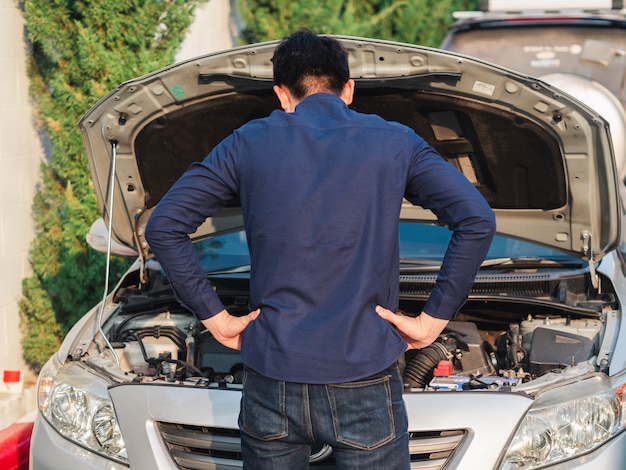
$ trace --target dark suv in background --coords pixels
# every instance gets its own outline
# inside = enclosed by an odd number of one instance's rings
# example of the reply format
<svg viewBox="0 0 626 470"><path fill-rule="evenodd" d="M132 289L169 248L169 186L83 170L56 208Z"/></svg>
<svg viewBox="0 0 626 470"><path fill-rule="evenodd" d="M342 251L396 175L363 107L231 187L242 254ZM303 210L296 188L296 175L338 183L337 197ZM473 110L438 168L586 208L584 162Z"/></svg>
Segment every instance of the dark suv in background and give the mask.
<svg viewBox="0 0 626 470"><path fill-rule="evenodd" d="M626 175L623 169L626 158L626 136L624 108L626 101L626 14L623 0L554 0L548 1L526 0L492 0L481 2L480 11L454 13L456 20L440 48L471 56L506 67L543 80L584 102L605 117L610 123L616 153L616 162L621 180Z"/></svg>

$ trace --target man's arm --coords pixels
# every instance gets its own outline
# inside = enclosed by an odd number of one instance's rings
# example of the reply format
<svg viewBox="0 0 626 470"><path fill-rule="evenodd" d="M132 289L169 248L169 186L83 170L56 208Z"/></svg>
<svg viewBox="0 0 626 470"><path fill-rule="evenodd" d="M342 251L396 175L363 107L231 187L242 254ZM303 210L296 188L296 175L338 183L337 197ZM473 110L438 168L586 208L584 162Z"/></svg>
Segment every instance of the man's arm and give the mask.
<svg viewBox="0 0 626 470"><path fill-rule="evenodd" d="M146 238L165 272L177 298L181 304L193 312L216 339L225 346L235 349L241 349L241 333L259 314L258 310L241 317L231 316L213 289L202 267L189 236L210 216L216 213L236 195L236 174L229 144L232 140L231 136L218 145L204 161L193 165L172 187L155 208L146 227Z"/></svg>
<svg viewBox="0 0 626 470"><path fill-rule="evenodd" d="M416 317L400 316L381 306L377 306L376 310L380 317L394 325L407 343L409 348L423 348L436 340L447 324L456 314L466 300L469 291L474 281L474 277L486 255L495 232L495 217L488 203L468 179L444 159L420 137L415 142L414 155L407 182L405 197L411 202L433 211L441 223L446 224L453 233L437 278L437 282L421 314Z"/></svg>
<svg viewBox="0 0 626 470"><path fill-rule="evenodd" d="M437 281L423 309L430 316L438 319L449 320L453 318L464 303L473 284L475 276L490 247L496 228L495 216L488 203L478 190L462 173L444 159L422 139L418 138L414 150L414 156L407 182L405 197L412 203L431 210L437 217L440 223L447 225L452 232L452 236L438 274Z"/></svg>

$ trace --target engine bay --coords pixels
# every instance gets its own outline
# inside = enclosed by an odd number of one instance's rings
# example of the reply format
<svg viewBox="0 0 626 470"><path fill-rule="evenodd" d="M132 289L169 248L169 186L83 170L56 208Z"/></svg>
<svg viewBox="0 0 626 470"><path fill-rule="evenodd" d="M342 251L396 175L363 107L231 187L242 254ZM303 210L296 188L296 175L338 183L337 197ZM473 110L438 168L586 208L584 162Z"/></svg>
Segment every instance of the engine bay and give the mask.
<svg viewBox="0 0 626 470"><path fill-rule="evenodd" d="M405 387L411 389L452 390L501 389L529 381L550 372L560 371L566 367L590 360L599 351L599 341L602 329L602 321L595 319L572 319L561 317L529 317L518 323L511 323L507 329L499 332L480 331L475 323L456 320L450 322L437 341L425 348L406 352L403 372ZM458 317L464 317L462 311Z"/></svg>
<svg viewBox="0 0 626 470"><path fill-rule="evenodd" d="M492 313L486 307L484 317L475 309L462 310L433 344L425 348L407 351L399 364L407 391L446 390L509 389L550 372L557 372L569 366L590 360L598 353L604 324L600 318L572 318L556 315L517 315L516 322L508 312L506 327L494 330L489 318ZM240 352L226 347L217 342L192 313L175 304L156 309L116 315L109 329L109 340L119 358L121 370L132 375L135 382L151 382L160 381L191 384L196 386L215 384L222 386L241 383L243 378L243 365ZM234 304L226 308L233 314L246 314L248 309L244 306ZM401 310L400 314L411 314Z"/></svg>
<svg viewBox="0 0 626 470"><path fill-rule="evenodd" d="M528 272L479 273L467 302L434 343L420 350L408 350L399 361L406 391L457 390L507 390L530 382L549 373L561 373L571 366L584 365L594 371L606 371L611 344L604 344L608 313L618 308L615 294L609 291L611 284L607 279L602 280L603 290L593 292L586 281L588 273L583 270L573 275L560 276L554 271L550 283L534 284L538 274L533 270ZM131 276L113 295L114 311L105 323L103 331L118 360L122 379L141 383L165 382L198 386L229 386L243 383L243 368L241 353L220 344L193 314L177 302L167 280L155 270L149 290L141 289ZM234 273L212 277L211 282L231 315L247 315L249 282L247 273ZM397 314L415 316L421 312L432 286L422 281L435 277L410 274L400 278L400 302Z"/></svg>

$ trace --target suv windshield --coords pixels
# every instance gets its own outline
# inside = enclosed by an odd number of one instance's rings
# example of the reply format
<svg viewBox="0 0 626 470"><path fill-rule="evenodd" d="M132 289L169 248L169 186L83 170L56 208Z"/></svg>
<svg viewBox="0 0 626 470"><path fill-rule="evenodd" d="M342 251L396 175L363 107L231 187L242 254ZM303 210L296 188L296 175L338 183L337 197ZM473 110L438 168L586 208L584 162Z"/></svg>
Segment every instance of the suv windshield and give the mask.
<svg viewBox="0 0 626 470"><path fill-rule="evenodd" d="M570 73L587 77L598 82L607 88L625 104L624 87L624 79L626 68L626 21L576 18L520 18L485 20L458 24L454 27L442 44L441 48L472 56L516 70L529 75L539 77L552 73ZM598 54L599 48L604 50Z"/></svg>
<svg viewBox="0 0 626 470"><path fill-rule="evenodd" d="M451 233L446 227L435 225L428 225L405 221L401 221L399 233L400 245L400 258L406 262L420 264L425 263L437 265L443 260ZM206 272L229 271L234 272L248 271L250 260L245 232L240 231L223 234L197 241L193 244ZM560 263L573 264L581 264L580 260L574 257L550 248L504 236L496 235L489 250L486 260L515 259L535 259L556 261Z"/></svg>

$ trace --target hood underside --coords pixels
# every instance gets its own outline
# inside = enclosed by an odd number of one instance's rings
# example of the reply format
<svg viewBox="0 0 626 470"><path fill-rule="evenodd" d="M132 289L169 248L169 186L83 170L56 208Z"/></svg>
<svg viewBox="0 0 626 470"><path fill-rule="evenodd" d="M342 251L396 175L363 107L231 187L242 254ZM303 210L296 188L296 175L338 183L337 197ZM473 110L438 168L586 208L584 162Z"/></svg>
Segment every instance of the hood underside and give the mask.
<svg viewBox="0 0 626 470"><path fill-rule="evenodd" d="M404 44L361 38L337 37L349 50L351 75L357 81L353 109L410 125L476 186L496 212L498 232L547 245L580 256L597 258L616 245L619 236L617 183L608 123L589 108L542 81L453 53ZM192 162L203 159L216 144L248 120L265 116L279 107L272 90L272 56L276 41L237 48L186 61L122 84L90 109L78 124L82 132L100 207L107 221L108 184L113 155L116 169L112 229L115 240L145 256L150 252L142 232L154 206ZM198 229L197 236L242 225L237 200ZM434 221L432 213L406 203L401 218Z"/></svg>

